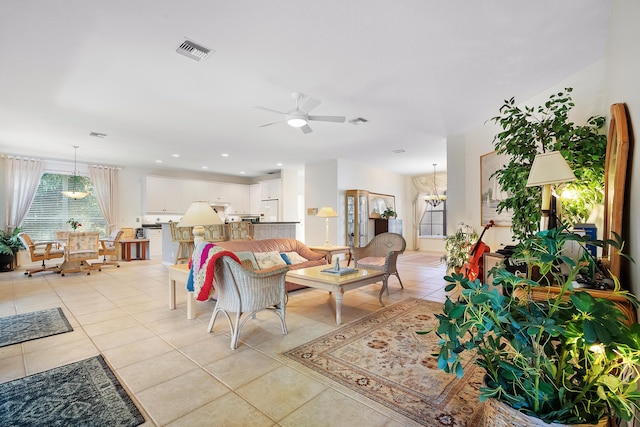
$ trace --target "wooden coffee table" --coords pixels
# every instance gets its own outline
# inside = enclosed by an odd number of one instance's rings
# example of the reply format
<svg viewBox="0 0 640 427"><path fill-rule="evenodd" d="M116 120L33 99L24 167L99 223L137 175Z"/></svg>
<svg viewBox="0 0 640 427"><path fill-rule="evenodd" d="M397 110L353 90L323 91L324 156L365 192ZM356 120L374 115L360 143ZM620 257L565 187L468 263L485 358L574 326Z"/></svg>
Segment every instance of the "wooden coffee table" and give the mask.
<svg viewBox="0 0 640 427"><path fill-rule="evenodd" d="M331 274L322 273L321 270L331 268L330 264L306 268L293 270L286 273L286 281L296 284L329 291L334 294L336 314L336 324L341 325L341 307L344 292L383 280L383 272L369 269L359 268L353 273L340 276ZM382 289L379 295L379 302L383 307L382 298Z"/></svg>

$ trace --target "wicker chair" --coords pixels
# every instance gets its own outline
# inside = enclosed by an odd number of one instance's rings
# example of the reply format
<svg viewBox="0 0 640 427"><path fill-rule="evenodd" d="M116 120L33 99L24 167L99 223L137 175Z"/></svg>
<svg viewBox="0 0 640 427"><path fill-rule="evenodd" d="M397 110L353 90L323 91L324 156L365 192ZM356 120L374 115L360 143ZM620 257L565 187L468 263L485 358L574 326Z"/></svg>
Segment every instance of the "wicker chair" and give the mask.
<svg viewBox="0 0 640 427"><path fill-rule="evenodd" d="M236 349L240 332L247 320L251 317L255 318L255 314L260 311L271 311L279 317L283 334L287 334L285 315L286 294L285 287L285 276L288 268L284 267L279 269L261 273L250 271L244 268L229 256L223 256L215 261L214 272L216 289L218 297L207 331L211 333L218 313L222 313L228 321L232 333L230 349ZM232 322L230 313L235 313L235 322ZM241 322L241 318L244 313L249 314Z"/></svg>
<svg viewBox="0 0 640 427"><path fill-rule="evenodd" d="M377 234L365 247L353 247L352 250L355 260L355 267L378 270L384 272L383 283L379 296L381 297L384 291L388 292L388 279L391 274L396 276L402 289L404 288L397 270L396 265L398 255L404 253L406 246L406 242L402 235L395 233L387 233Z"/></svg>
<svg viewBox="0 0 640 427"><path fill-rule="evenodd" d="M45 265L45 261L59 258L63 258L65 253L63 248L56 241L34 242L27 233L22 232L17 235L25 247L29 250L31 262L43 261L41 267L37 269L28 269L24 274L31 278L33 273L48 271L58 272L60 271L58 266L52 267L48 267Z"/></svg>
<svg viewBox="0 0 640 427"><path fill-rule="evenodd" d="M118 253L118 244L124 232L121 230L114 230L107 239L100 239L99 241L100 243L99 254L102 258L102 262L98 264L102 267L108 265L114 265L118 268L120 267L119 263L115 259ZM106 256L110 256L110 260L107 260Z"/></svg>

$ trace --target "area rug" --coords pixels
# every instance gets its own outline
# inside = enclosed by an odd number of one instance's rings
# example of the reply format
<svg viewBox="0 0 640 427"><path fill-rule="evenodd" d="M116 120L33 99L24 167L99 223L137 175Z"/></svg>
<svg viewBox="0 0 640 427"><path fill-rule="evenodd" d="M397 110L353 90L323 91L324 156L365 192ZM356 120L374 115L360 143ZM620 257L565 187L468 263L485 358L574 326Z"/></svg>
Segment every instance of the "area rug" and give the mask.
<svg viewBox="0 0 640 427"><path fill-rule="evenodd" d="M0 426L108 426L133 427L145 422L143 417L104 360L102 356L101 355L12 381L0 384Z"/></svg>
<svg viewBox="0 0 640 427"><path fill-rule="evenodd" d="M2 347L27 341L72 331L73 330L60 307L38 311L9 316L0 318L0 347Z"/></svg>
<svg viewBox="0 0 640 427"><path fill-rule="evenodd" d="M441 312L442 304L413 298L384 308L375 313L284 353L288 357L315 373L329 379L422 425L456 427L479 425L484 406L477 400L484 372L468 359L465 364L465 375L459 380L454 374L447 374L437 368L437 358L431 355L437 349L438 337L433 333L418 335L415 331L425 331L436 325L435 313Z"/></svg>

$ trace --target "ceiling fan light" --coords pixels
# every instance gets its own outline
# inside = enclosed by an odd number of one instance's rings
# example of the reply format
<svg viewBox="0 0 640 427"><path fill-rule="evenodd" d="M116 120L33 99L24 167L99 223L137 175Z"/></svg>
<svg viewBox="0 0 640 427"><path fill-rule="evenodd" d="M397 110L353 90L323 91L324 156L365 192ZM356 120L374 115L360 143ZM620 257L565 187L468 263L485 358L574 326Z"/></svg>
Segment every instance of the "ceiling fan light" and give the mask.
<svg viewBox="0 0 640 427"><path fill-rule="evenodd" d="M287 119L287 124L293 127L298 128L305 126L307 124L307 120L303 118L297 117L292 117Z"/></svg>

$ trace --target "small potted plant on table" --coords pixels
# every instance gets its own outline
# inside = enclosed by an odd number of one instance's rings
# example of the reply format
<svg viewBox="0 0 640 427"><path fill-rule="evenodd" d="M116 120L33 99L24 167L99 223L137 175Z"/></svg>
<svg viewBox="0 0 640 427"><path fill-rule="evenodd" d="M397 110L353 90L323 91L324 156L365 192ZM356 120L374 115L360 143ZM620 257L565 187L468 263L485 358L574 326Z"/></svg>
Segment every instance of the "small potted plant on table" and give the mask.
<svg viewBox="0 0 640 427"><path fill-rule="evenodd" d="M457 301L447 298L442 313L437 315L439 323L434 329L439 338L438 366L445 371L463 375L462 357L465 352L474 353L476 364L486 370L485 384L480 391L480 401L488 401L486 410L494 420L509 417L518 424L494 424L499 425L543 426L547 423L605 425L609 417L618 417L629 421L640 407L640 324L630 323L609 299L595 298L587 292L575 290L572 285L584 265L564 255L562 246L571 241L584 243L584 237L554 229L540 232L516 246L514 256L523 259L528 265L528 277L519 277L500 267L493 268L494 283L512 291L503 294L495 287L483 284L479 280L471 281L459 274L445 277L448 292L458 286L462 289ZM534 301L529 295L531 287L546 286L551 283L560 288L560 292ZM626 298L637 306L636 297L620 289L618 280L614 279L614 294ZM619 242L598 242L621 248ZM533 270L538 270L537 281L531 279Z"/></svg>

